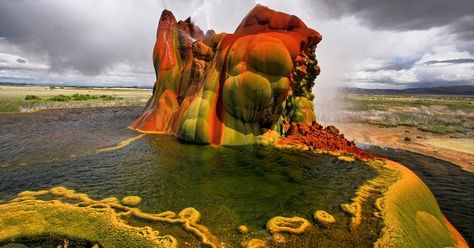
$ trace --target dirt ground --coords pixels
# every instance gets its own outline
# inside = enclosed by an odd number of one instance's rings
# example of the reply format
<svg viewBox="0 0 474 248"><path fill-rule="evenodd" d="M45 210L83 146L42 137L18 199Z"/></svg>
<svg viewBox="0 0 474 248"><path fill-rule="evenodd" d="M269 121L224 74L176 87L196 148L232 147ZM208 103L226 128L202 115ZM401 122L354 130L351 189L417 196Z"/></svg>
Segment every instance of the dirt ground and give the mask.
<svg viewBox="0 0 474 248"><path fill-rule="evenodd" d="M47 86L12 86L0 85L0 95L5 96L18 96L23 97L26 95L49 96L62 94L65 95L71 95L76 93L81 94L101 95L103 94L115 96L130 97L141 97L145 94L147 97L151 96L151 89L129 88L105 88L93 87L89 88L65 87L57 87L51 88Z"/></svg>
<svg viewBox="0 0 474 248"><path fill-rule="evenodd" d="M474 139L470 138L453 138L448 134L436 134L419 130L417 128L404 126L392 127L380 127L375 125L355 123L340 123L335 125L349 140L353 140L359 143L376 145L379 146L406 150L434 157L451 162L459 166L465 171L474 172Z"/></svg>

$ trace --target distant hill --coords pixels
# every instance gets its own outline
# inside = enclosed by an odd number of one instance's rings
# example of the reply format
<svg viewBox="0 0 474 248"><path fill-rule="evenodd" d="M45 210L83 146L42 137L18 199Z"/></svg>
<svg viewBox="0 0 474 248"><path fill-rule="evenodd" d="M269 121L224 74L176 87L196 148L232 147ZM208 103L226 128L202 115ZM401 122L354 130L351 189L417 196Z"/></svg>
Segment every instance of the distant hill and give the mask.
<svg viewBox="0 0 474 248"><path fill-rule="evenodd" d="M401 90L389 89L370 89L354 88L348 87L343 90L349 93L362 94L372 94L393 95L408 94L431 95L457 95L470 96L474 96L474 86L463 85L461 86L448 86L425 88L410 88Z"/></svg>
<svg viewBox="0 0 474 248"><path fill-rule="evenodd" d="M24 83L1 82L0 82L0 86L34 86L49 87L47 86L56 87L65 87L86 88L126 88L147 89L153 89L153 85L149 86L123 86L119 84L111 85L104 85L106 86L100 85L92 85L87 84L83 85L77 84L60 84L56 83L46 84Z"/></svg>
<svg viewBox="0 0 474 248"><path fill-rule="evenodd" d="M18 83L4 82L0 82L0 86L34 86L34 84L26 83Z"/></svg>

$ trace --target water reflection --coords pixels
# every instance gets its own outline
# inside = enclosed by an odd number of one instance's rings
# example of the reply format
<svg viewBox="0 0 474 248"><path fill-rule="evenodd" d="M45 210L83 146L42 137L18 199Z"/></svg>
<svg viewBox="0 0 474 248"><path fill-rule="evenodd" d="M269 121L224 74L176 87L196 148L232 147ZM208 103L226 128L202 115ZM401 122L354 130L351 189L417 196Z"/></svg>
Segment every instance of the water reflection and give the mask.
<svg viewBox="0 0 474 248"><path fill-rule="evenodd" d="M123 128L131 123L139 111L124 109L107 109L99 111L84 110L80 112L63 110L55 117L53 113L44 115L39 113L23 116L11 116L6 118L15 119L18 125L9 138L2 141L6 150L1 150L2 162L10 165L0 169L0 191L2 199L7 199L24 190L36 190L62 185L88 194L97 199L112 196L138 195L145 199L140 207L147 212L177 211L191 206L199 210L203 216L202 224L210 227L219 235L224 235L243 223L253 229L261 229L270 218L279 215L296 215L310 219L313 212L318 209L323 209L334 214L341 219L347 218L338 206L352 198L357 187L366 180L376 176L376 172L360 162L343 162L332 156L279 150L252 146L214 148L214 147L179 143L171 136L149 135L122 149L103 153L95 153L96 149L116 143L137 134ZM54 139L44 142L48 135L60 135L61 139ZM40 126L43 130L41 135L35 135ZM42 119L49 124L54 119L54 125L43 124ZM340 222L341 227L345 229L345 222ZM36 125L28 125L28 121L33 121ZM20 165L20 160L28 163Z"/></svg>
<svg viewBox="0 0 474 248"><path fill-rule="evenodd" d="M140 114L140 108L104 108L91 109L54 110L36 113L5 115L0 115L0 200L7 200L23 190L36 190L62 185L87 193L95 199L111 196L139 195L144 198L141 208L147 212L177 211L190 206L197 208L203 215L202 223L210 227L220 236L225 236L242 223L260 231L269 218L278 215L296 215L311 219L312 212L317 209L323 209L342 219L346 218L339 208L339 204L347 202L353 195L356 188L364 181L375 176L375 171L358 162L342 162L331 156L277 150L252 146L215 148L206 146L183 144L169 136L149 135L120 150L96 154L96 149L111 146L137 134L125 128ZM369 147L370 151L403 163L418 174L434 193L444 213L469 242L473 241L474 215L470 208L474 205L474 176L445 161L407 152ZM341 229L346 224L340 221Z"/></svg>

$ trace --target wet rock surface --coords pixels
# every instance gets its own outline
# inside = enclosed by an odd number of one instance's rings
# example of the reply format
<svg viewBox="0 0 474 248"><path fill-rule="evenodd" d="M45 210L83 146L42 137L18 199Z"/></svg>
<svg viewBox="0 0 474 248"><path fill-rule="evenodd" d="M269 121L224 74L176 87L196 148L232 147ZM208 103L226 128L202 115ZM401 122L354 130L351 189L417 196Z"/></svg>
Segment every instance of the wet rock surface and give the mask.
<svg viewBox="0 0 474 248"><path fill-rule="evenodd" d="M313 96L311 92L316 77L319 73L315 52L316 46L321 39L321 35L304 24L298 17L273 10L258 4L243 20L233 34L222 33L218 34L211 30L204 33L188 19L177 22L172 13L166 10L161 15L153 57L157 80L154 89L154 93L141 116L131 127L141 132L174 134L183 141L219 145L238 145L255 143L256 136L261 135L265 129L270 129L284 135L291 123L305 123L310 125L316 119L313 109Z"/></svg>

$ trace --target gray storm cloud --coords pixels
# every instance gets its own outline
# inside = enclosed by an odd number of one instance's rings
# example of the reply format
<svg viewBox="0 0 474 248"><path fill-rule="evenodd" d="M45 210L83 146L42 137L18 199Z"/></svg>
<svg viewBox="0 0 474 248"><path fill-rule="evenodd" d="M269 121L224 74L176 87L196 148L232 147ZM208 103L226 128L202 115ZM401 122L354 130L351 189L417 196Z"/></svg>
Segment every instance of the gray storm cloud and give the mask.
<svg viewBox="0 0 474 248"><path fill-rule="evenodd" d="M444 63L453 64L459 64L470 63L474 63L474 59L451 59L447 60L433 60L424 62L425 65L440 64L446 64Z"/></svg>
<svg viewBox="0 0 474 248"><path fill-rule="evenodd" d="M248 11L257 3L265 4L272 8L297 15L310 26L323 33L323 40L318 49L318 58L323 69L316 87L333 87L348 83L357 86L363 86L378 80L398 86L397 78L403 73L411 77L400 83L423 81L449 80L449 70L439 73L428 68L420 69L413 66L421 57L434 55L428 60L439 60L472 59L474 50L473 32L474 14L474 0L423 0L413 1L345 0L341 1L319 0L226 0L145 0L141 1L123 0L0 0L0 53L15 59L8 59L0 64L3 69L0 79L15 77L23 79L28 78L32 81L63 81L103 83L110 82L132 85L136 82L144 82L148 85L153 84L154 78L151 57L159 15L164 8L169 8L180 20L190 16L204 30L212 28L219 32L232 32ZM386 62L364 67L359 65L369 63L371 58ZM455 72L459 74L469 73L468 83L472 72L463 67ZM434 48L447 45L453 49L434 52ZM20 66L16 57L26 61L25 66Z"/></svg>
<svg viewBox="0 0 474 248"><path fill-rule="evenodd" d="M122 2L112 1L79 1L63 0L59 1L49 0L27 1L19 1L3 0L0 6L0 36L6 37L5 41L20 47L30 57L47 57L51 70L59 72L68 69L74 69L85 75L98 75L107 67L118 62L127 62L143 66L144 58L150 57L150 48L154 42L154 31L161 5L155 3L141 4L137 1Z"/></svg>
<svg viewBox="0 0 474 248"><path fill-rule="evenodd" d="M326 4L334 6L331 10L334 15L355 15L360 17L369 27L385 30L422 30L434 27L448 26L460 33L468 32L474 35L474 29L464 29L468 19L472 20L474 16L474 1L470 0L415 0L417 1L409 0L385 1L377 0L349 0L337 1L337 4L332 4L332 0L324 0Z"/></svg>

